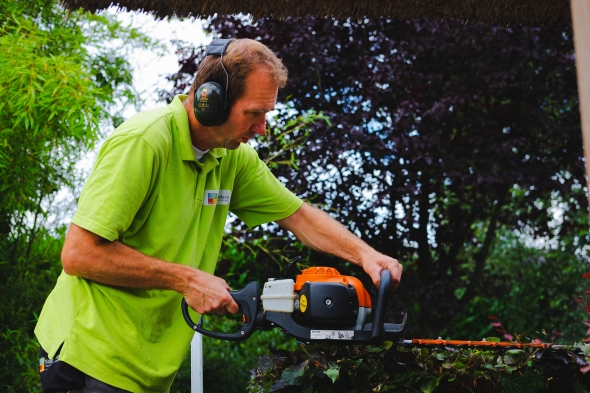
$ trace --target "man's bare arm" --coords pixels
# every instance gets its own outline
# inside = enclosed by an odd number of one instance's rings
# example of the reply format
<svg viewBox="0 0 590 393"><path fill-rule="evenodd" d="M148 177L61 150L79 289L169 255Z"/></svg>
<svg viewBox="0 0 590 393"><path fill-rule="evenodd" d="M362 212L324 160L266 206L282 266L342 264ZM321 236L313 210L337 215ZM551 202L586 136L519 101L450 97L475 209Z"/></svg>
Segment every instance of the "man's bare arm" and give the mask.
<svg viewBox="0 0 590 393"><path fill-rule="evenodd" d="M81 277L104 284L115 286L148 289L167 289L176 291L183 295L189 305L199 313L216 313L220 314L235 313L240 310L227 291L231 289L224 280L189 266L168 262L147 256L117 241L109 241L72 223L62 251L62 264L66 274Z"/></svg>
<svg viewBox="0 0 590 393"><path fill-rule="evenodd" d="M397 260L378 252L352 233L348 229L324 212L305 203L300 209L289 217L276 222L281 226L290 231L301 241L310 248L337 256L363 267L377 287L380 282L380 272L386 269L390 271L392 276L392 290L399 285L403 269Z"/></svg>

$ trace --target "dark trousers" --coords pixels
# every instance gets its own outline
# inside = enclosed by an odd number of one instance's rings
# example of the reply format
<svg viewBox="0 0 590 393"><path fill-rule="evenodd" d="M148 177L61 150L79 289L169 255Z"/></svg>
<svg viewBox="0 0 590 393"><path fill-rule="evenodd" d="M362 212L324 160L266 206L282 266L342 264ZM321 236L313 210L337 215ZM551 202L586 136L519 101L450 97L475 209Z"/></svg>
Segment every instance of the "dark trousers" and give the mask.
<svg viewBox="0 0 590 393"><path fill-rule="evenodd" d="M87 375L85 377L86 386L71 391L71 393L129 393L129 391L124 390L102 382Z"/></svg>
<svg viewBox="0 0 590 393"><path fill-rule="evenodd" d="M86 374L65 362L58 360L61 347L53 359L49 359L46 351L40 348L40 373L42 388L44 393L129 393L129 392L102 382Z"/></svg>

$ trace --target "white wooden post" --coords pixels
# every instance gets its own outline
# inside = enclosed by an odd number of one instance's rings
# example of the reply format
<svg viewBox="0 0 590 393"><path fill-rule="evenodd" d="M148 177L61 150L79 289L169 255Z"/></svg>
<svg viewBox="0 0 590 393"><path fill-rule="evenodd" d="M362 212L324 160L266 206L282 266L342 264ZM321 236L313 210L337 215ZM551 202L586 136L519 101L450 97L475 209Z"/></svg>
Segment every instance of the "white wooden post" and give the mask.
<svg viewBox="0 0 590 393"><path fill-rule="evenodd" d="M590 207L590 0L571 0L571 7L574 35L574 43L576 58L579 98L583 141L586 164L587 189L589 192L588 198Z"/></svg>
<svg viewBox="0 0 590 393"><path fill-rule="evenodd" d="M191 343L191 393L203 393L203 359L202 354L203 350L202 341L202 335L199 333L195 333L193 339Z"/></svg>

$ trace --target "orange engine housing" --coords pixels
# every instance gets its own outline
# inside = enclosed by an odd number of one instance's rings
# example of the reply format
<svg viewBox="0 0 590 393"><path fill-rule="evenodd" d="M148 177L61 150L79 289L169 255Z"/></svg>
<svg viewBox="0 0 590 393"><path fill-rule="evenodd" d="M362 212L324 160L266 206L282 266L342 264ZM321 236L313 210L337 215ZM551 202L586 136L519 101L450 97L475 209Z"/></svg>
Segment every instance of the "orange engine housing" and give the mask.
<svg viewBox="0 0 590 393"><path fill-rule="evenodd" d="M296 276L296 281L294 287L294 291L300 291L303 285L307 282L329 282L340 283L344 285L350 284L355 288L358 297L359 307L371 308L372 304L370 296L360 280L354 277L341 275L336 269L329 267L324 267L318 266L304 269L300 275Z"/></svg>

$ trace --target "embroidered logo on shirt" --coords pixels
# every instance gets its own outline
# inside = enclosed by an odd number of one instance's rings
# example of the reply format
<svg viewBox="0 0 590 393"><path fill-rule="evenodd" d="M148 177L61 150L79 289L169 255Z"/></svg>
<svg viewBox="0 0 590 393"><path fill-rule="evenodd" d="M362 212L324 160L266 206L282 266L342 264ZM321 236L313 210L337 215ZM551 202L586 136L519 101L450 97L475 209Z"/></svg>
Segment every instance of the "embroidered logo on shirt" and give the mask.
<svg viewBox="0 0 590 393"><path fill-rule="evenodd" d="M231 198L231 190L205 190L203 198L203 205L229 205Z"/></svg>
<svg viewBox="0 0 590 393"><path fill-rule="evenodd" d="M207 195L207 204L210 205L215 205L217 204L218 194L219 193L213 192L208 192Z"/></svg>

